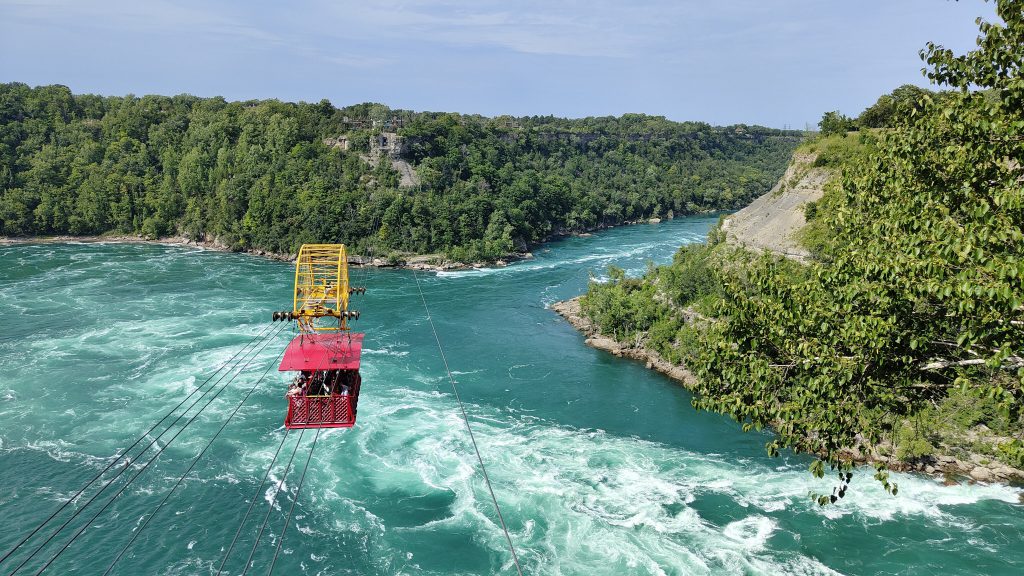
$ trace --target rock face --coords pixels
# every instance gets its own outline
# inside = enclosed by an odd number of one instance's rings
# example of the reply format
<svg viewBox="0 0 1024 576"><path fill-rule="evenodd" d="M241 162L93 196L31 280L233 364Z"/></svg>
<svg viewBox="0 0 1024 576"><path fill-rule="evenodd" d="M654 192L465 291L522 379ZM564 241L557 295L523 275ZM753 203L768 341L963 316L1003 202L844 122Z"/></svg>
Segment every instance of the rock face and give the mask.
<svg viewBox="0 0 1024 576"><path fill-rule="evenodd" d="M399 172L400 178L399 188L405 188L416 187L420 185L420 179L414 167L408 162L404 160L392 158L391 162L394 169Z"/></svg>
<svg viewBox="0 0 1024 576"><path fill-rule="evenodd" d="M803 208L808 203L820 199L823 194L825 185L832 174L825 169L813 167L816 156L796 154L783 176L773 189L755 200L749 205L724 220L723 229L730 243L756 250L769 250L802 261L808 258L809 254L795 239L796 232L806 224Z"/></svg>
<svg viewBox="0 0 1024 576"><path fill-rule="evenodd" d="M909 460L901 460L893 455L895 448L890 442L885 441L873 447L865 446L866 440L859 437L858 445L845 451L846 455L851 461L859 463L883 463L891 470L895 471L923 473L943 478L946 485L955 485L963 482L1004 483L1024 483L1024 470L1018 469L995 460L990 456L968 452L962 449L946 447L945 451ZM949 455L954 452L957 456Z"/></svg>
<svg viewBox="0 0 1024 576"><path fill-rule="evenodd" d="M970 478L977 481L982 482L989 482L995 478L991 470L983 467L974 467L970 472Z"/></svg>

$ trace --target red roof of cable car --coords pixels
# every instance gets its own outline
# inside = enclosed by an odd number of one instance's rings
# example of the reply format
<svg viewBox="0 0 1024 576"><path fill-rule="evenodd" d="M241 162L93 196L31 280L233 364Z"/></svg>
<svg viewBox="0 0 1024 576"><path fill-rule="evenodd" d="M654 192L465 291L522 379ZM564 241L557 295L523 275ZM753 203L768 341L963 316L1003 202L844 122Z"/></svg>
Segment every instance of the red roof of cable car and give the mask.
<svg viewBox="0 0 1024 576"><path fill-rule="evenodd" d="M364 333L330 333L302 334L293 339L287 348L279 368L280 371L290 371L335 370L339 369L350 370L359 369Z"/></svg>

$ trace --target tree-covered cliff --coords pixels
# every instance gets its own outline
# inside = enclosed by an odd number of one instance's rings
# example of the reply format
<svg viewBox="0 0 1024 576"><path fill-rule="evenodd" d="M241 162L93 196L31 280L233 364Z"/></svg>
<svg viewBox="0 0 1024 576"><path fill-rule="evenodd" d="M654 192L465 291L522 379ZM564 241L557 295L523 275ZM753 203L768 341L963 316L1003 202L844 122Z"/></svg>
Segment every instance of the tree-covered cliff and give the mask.
<svg viewBox="0 0 1024 576"><path fill-rule="evenodd" d="M1000 23L981 22L977 49L960 57L934 44L922 51L930 80L948 90L938 95L923 91L896 104L884 129L845 137L838 133L816 144L819 159L841 170L823 198L806 209L811 222L804 237L816 258L805 265L772 253L753 254L722 242L721 230L714 231L707 246L682 248L671 266L651 271L643 281L613 276L613 283L592 286L583 306L607 333L625 337L641 333L666 356L687 363L697 376L695 407L729 414L751 428L771 427L777 433L768 450L792 447L821 457L812 470L820 476L828 465L842 471L843 482L823 502L843 496L854 446L885 446L896 459L935 458L955 427L974 436L964 448L1024 468L1024 178L1024 1L997 1ZM694 305L709 318L693 322L682 321L672 308ZM888 490L895 491L882 469L877 474ZM834 113L822 124L837 122Z"/></svg>
<svg viewBox="0 0 1024 576"><path fill-rule="evenodd" d="M338 109L325 100L315 104L268 101L233 102L188 96L104 97L72 94L66 86L31 87L18 83L0 85L0 234L21 235L127 233L155 237L176 234L217 240L235 248L290 252L305 241L341 241L364 250L372 244L377 253L445 251L461 259L494 258L553 235L635 220L738 207L768 189L782 170L800 134L750 126L714 127L701 123L679 123L643 115L572 120L551 117L499 118L387 110L383 105L365 104ZM419 186L403 188L389 161L369 162L369 141L396 129L403 142L402 156L420 173ZM347 150L323 142L342 135L349 141Z"/></svg>

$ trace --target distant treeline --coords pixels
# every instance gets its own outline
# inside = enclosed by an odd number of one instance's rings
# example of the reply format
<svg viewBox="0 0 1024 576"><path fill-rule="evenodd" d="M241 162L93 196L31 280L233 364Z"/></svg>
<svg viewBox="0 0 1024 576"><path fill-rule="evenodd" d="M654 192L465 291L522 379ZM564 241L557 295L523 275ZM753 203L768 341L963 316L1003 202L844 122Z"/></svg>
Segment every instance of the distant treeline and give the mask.
<svg viewBox="0 0 1024 576"><path fill-rule="evenodd" d="M178 234L218 241L235 248L290 252L303 242L341 241L363 250L372 244L378 252L444 252L463 259L495 258L553 235L641 219L740 207L769 188L781 174L801 134L751 126L720 127L640 115L572 120L551 117L499 118L390 110L376 103L338 109L326 100L313 104L270 101L228 102L221 98L75 95L65 87L0 83L0 234L11 236L64 234L91 235L113 232L157 237ZM418 187L399 188L399 175L386 160L374 167L364 159L370 140L384 129L397 130L407 143L403 153L421 175ZM351 145L346 151L322 141L345 135Z"/></svg>

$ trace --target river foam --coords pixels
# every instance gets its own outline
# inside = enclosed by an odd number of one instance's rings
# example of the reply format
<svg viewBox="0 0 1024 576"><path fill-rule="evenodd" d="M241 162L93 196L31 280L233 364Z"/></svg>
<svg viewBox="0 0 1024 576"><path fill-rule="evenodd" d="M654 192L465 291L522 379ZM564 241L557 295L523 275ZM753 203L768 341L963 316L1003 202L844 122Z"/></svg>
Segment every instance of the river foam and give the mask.
<svg viewBox="0 0 1024 576"><path fill-rule="evenodd" d="M669 259L679 242L700 236L715 219L618 229L554 245L535 259L492 271L418 276L525 573L546 575L691 574L1021 574L1021 489L995 485L943 486L932 478L894 473L901 492L892 498L865 472L857 471L851 491L836 506L818 507L807 494L832 491L832 479L815 480L804 456L765 457L765 435L742 434L735 422L692 410L687 392L642 367L585 347L582 338L544 305L578 294L611 263L633 272ZM287 376L272 369L291 334L275 338L178 439L73 548L78 552L55 565L58 573L97 573L133 534L117 526L139 526L252 386L254 393L122 562L120 573L213 573L249 502L257 500L228 568L238 573L268 507L272 515L253 559L263 567L270 561L292 501L296 509L279 560L280 571L299 574L510 574L515 568L410 272L366 269L363 280L371 290L354 305L364 313L357 327L367 335L357 427L321 432L301 493L297 485L314 435L305 433L281 493L274 491L300 434L290 433L266 485L256 489L282 438ZM138 245L92 245L0 248L0 317L39 320L6 324L0 357L0 511L12 527L38 523L126 446L268 325L265 314L290 301L290 265L230 254ZM12 546L16 531L0 531L0 550ZM165 448L173 430L155 443ZM127 469L140 471L145 456Z"/></svg>
<svg viewBox="0 0 1024 576"><path fill-rule="evenodd" d="M807 494L830 487L799 468L778 471L761 463L711 456L594 430L571 429L531 417L509 417L478 406L469 406L474 430L512 534L529 573L556 574L630 573L635 574L836 574L815 557L771 544L781 526L776 516L787 511L819 517L822 522L849 515L859 524L912 521L916 516L953 523L958 519L946 506L988 500L1015 502L1020 490L994 486L963 486L949 492L931 479L895 474L903 495L894 499L869 481L834 507L818 507ZM371 479L375 490L382 493L452 495L436 518L399 529L398 535L381 534L371 553L400 556L407 534L474 533L494 557L500 557L506 545L452 396L413 389L394 389L368 399L366 410L375 417L344 436L359 448L346 473ZM748 511L736 520L723 521L705 513L696 503L717 497ZM316 491L326 494L343 479L329 475L312 479ZM342 496L344 514L376 516L372 511ZM325 515L340 503L324 499ZM320 468L332 469L326 460Z"/></svg>

